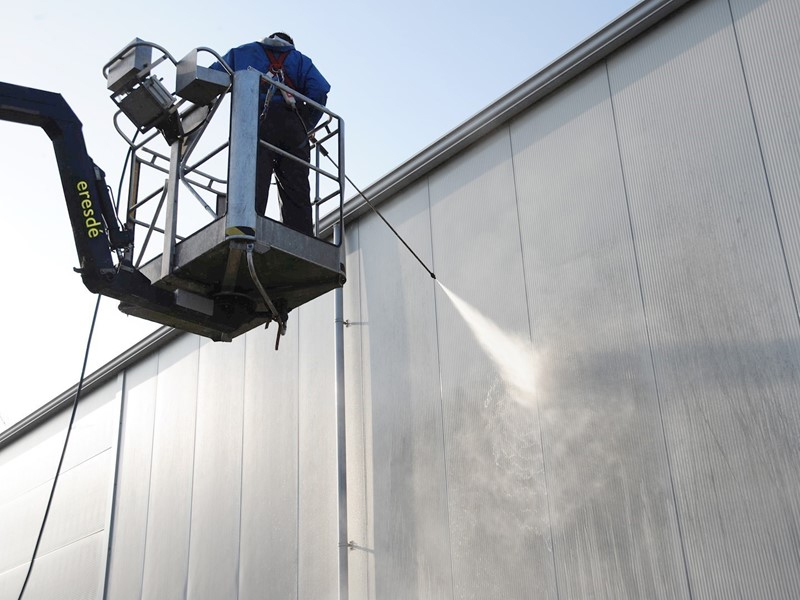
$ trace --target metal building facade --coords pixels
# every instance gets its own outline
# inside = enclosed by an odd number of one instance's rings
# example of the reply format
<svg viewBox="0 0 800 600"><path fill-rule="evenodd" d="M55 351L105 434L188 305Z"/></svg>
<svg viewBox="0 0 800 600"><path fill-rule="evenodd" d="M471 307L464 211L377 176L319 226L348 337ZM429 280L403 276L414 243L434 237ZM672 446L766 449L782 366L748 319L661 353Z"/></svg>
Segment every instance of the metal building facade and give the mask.
<svg viewBox="0 0 800 600"><path fill-rule="evenodd" d="M381 211L450 289L510 336L529 343L526 366L535 388L519 389L491 359L448 297L374 215L354 210L346 232L345 337L350 598L794 598L800 596L800 289L800 110L800 6L793 0L646 1L631 12L642 31L627 39L625 18L582 47L586 61L568 57L527 84L533 91L521 106L510 93L498 119L454 131L450 154L406 164L408 176L375 184ZM335 598L338 589L337 482L333 349L333 299L328 295L297 311L276 354L271 332L254 331L226 345L183 334L135 355L84 400L27 598ZM65 421L63 414L35 422L0 448L0 600L15 598L33 545Z"/></svg>

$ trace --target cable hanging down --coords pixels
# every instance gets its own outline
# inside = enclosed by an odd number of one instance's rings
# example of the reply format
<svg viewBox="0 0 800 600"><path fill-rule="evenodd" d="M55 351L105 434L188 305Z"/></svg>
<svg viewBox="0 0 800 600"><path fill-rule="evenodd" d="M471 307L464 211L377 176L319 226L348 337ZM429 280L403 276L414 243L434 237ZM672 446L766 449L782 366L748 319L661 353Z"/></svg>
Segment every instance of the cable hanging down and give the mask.
<svg viewBox="0 0 800 600"><path fill-rule="evenodd" d="M83 387L90 349L102 296L98 293L87 341L80 377L73 402L64 442L43 517L23 584L18 595L18 600L22 600L25 591L29 582L48 518L54 495L65 457L74 423ZM121 198L121 192L125 174L132 154L132 149L128 149L118 187L117 199ZM118 199L115 203L115 208L118 214L119 206ZM133 139L136 139L137 132Z"/></svg>
<svg viewBox="0 0 800 600"><path fill-rule="evenodd" d="M89 353L100 302L102 296L98 294L86 347L80 378L72 406L64 442L43 517L23 584L17 600L22 599L30 578L51 508L55 492L63 464L76 415L77 409L83 386Z"/></svg>

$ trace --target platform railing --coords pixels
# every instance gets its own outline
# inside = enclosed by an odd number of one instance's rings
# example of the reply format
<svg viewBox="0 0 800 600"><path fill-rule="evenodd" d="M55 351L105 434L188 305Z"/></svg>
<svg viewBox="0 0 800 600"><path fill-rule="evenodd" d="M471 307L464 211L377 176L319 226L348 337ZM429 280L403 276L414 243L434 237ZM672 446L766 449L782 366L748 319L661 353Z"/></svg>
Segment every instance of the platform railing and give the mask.
<svg viewBox="0 0 800 600"><path fill-rule="evenodd" d="M200 47L192 52L207 51L231 74L231 86L209 104L198 106L170 92L174 104L168 109L174 114L172 130L166 132L157 126L138 126L134 135L127 133L119 110L114 118L114 126L130 148L130 167L127 204L123 217L129 228L135 230L135 247L126 252L125 258L136 267L158 258L160 249L162 277L172 272L176 245L223 216L230 221L233 188L255 190L255 155L257 143L277 154L306 164L311 177L313 226L315 235L319 233L320 219L337 211L340 223L342 218L345 186L344 165L344 123L341 117L326 107L257 71L233 73L215 51ZM261 108L259 97L262 81L268 85L291 92L299 102L304 102L323 114L322 121L308 133L313 152L311 161L307 162L257 138L258 118ZM163 71L180 64L160 46L137 39L120 52L105 68L144 45L163 53L144 70L146 76L164 81ZM247 217L237 220L256 227L255 194L250 192L245 200L239 199L238 209ZM234 162L235 155L252 156L243 169L241 162ZM271 205L278 202L277 194L270 194ZM229 116L227 123L219 115L227 112ZM163 240L160 248L155 239L159 237ZM330 159L323 166L321 156ZM242 106L255 108L238 110ZM247 133L243 138L237 131ZM249 83L238 83L249 78Z"/></svg>

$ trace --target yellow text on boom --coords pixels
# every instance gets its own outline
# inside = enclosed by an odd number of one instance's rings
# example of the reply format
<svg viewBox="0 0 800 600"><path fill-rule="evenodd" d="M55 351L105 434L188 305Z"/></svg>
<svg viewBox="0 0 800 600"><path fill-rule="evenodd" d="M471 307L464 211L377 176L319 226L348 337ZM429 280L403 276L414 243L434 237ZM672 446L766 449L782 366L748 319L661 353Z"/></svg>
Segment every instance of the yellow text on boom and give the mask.
<svg viewBox="0 0 800 600"><path fill-rule="evenodd" d="M91 196L88 185L85 181L81 180L76 185L80 199L88 237L93 238L99 236L102 231L102 223L98 221L94 218L94 211Z"/></svg>

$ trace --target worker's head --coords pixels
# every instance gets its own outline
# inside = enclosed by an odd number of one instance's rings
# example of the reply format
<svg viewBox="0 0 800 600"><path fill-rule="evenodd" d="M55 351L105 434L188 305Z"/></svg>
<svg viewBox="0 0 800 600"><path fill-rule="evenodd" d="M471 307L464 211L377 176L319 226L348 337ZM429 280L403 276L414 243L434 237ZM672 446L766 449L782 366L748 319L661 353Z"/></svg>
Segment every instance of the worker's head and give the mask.
<svg viewBox="0 0 800 600"><path fill-rule="evenodd" d="M286 33L282 32L275 32L268 37L271 39L279 39L289 43L289 44L294 45L292 37Z"/></svg>

